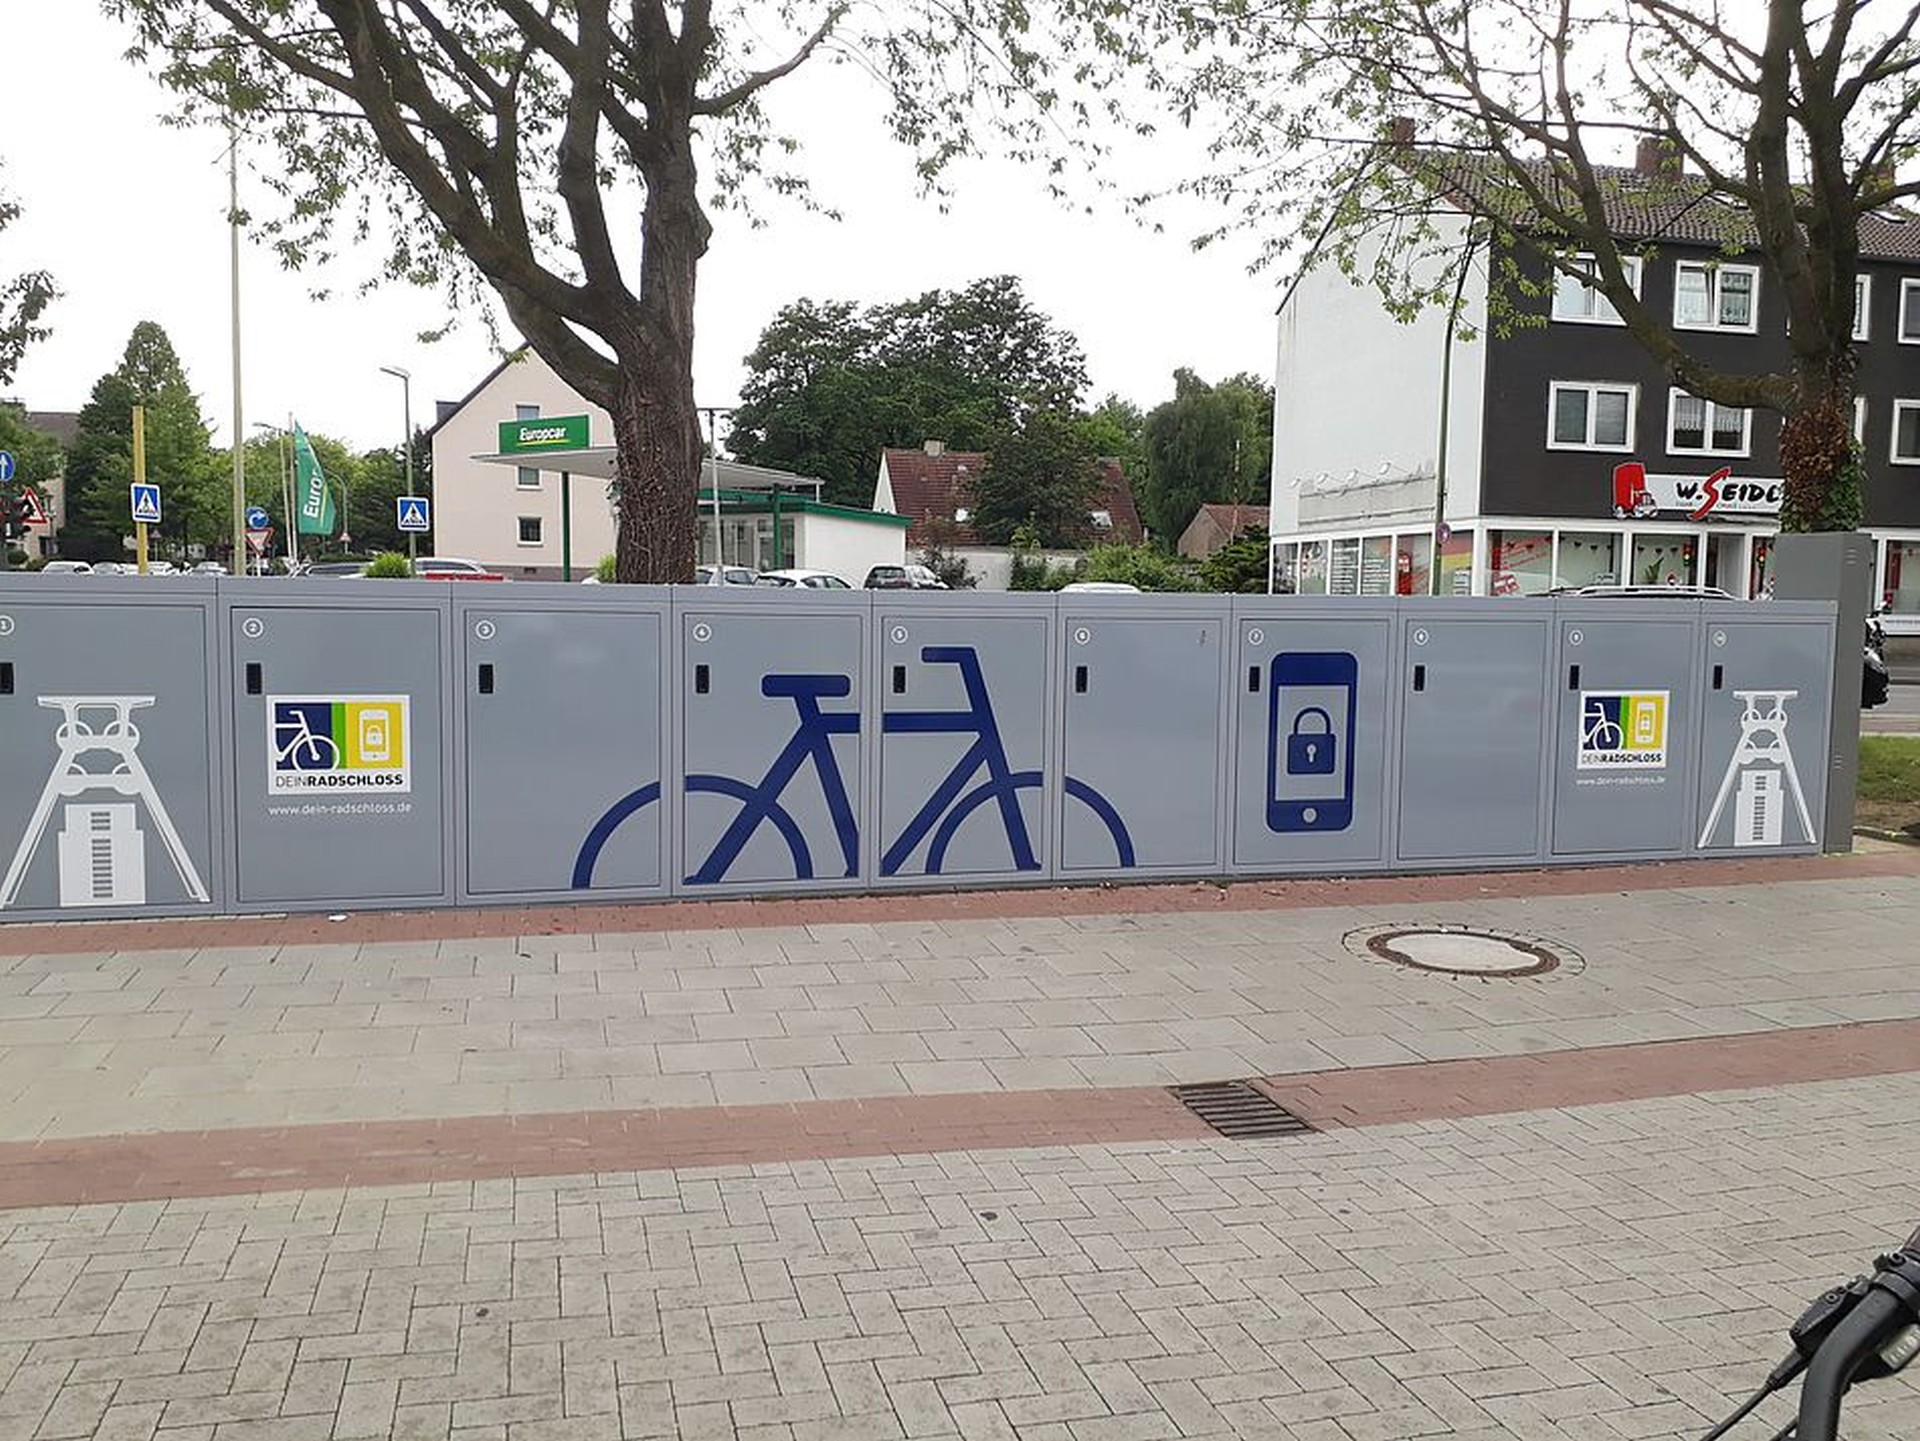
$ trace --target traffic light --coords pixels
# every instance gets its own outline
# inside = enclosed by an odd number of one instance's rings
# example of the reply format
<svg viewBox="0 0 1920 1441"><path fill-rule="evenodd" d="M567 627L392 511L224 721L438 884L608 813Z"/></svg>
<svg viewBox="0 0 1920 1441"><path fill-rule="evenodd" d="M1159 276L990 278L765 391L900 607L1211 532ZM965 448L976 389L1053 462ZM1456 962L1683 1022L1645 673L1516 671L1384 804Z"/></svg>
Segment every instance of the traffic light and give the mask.
<svg viewBox="0 0 1920 1441"><path fill-rule="evenodd" d="M27 523L32 511L31 503L23 491L13 491L0 496L0 528L4 533L4 538L9 540L21 538L26 534Z"/></svg>

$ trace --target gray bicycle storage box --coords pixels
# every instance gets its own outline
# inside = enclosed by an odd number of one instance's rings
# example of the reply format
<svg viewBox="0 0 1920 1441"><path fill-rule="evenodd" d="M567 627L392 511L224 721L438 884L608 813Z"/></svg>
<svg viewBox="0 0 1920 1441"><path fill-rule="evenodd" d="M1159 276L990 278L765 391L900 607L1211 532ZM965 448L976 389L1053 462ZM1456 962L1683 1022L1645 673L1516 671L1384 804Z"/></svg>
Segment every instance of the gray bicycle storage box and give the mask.
<svg viewBox="0 0 1920 1441"><path fill-rule="evenodd" d="M1814 851L1821 843L1833 607L1817 604L1559 598L1485 600L888 592L32 576L0 579L0 920L863 891L1117 880L1438 870Z"/></svg>

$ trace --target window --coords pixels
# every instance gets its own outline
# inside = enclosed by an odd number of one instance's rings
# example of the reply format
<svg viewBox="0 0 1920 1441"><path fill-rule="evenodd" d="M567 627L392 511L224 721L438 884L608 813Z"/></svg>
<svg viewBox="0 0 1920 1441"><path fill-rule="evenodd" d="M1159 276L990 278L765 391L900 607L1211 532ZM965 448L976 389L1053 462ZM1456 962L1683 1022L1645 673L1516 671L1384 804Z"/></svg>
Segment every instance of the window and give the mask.
<svg viewBox="0 0 1920 1441"><path fill-rule="evenodd" d="M1637 388L1631 385L1595 383L1551 382L1548 449L1632 451Z"/></svg>
<svg viewBox="0 0 1920 1441"><path fill-rule="evenodd" d="M1855 396L1854 403L1853 438L1857 442L1865 444L1867 401L1865 396Z"/></svg>
<svg viewBox="0 0 1920 1441"><path fill-rule="evenodd" d="M1906 278L1901 281L1901 298L1898 329L1898 340L1904 344L1920 344L1920 279Z"/></svg>
<svg viewBox="0 0 1920 1441"><path fill-rule="evenodd" d="M538 489L540 485L540 473L536 468L520 467L516 471L516 487L522 489ZM536 404L516 404L515 420L522 421L540 418L540 407Z"/></svg>
<svg viewBox="0 0 1920 1441"><path fill-rule="evenodd" d="M1868 340L1870 334L1869 315L1871 292L1871 277L1863 274L1855 277L1855 309L1851 339L1858 341Z"/></svg>
<svg viewBox="0 0 1920 1441"><path fill-rule="evenodd" d="M1721 329L1755 332L1759 272L1755 267L1702 262L1679 262L1676 267L1674 325L1689 329Z"/></svg>
<svg viewBox="0 0 1920 1441"><path fill-rule="evenodd" d="M518 543L527 546L536 546L542 544L543 520L539 517L523 517L518 518Z"/></svg>
<svg viewBox="0 0 1920 1441"><path fill-rule="evenodd" d="M1555 270L1552 318L1557 321L1618 325L1623 323L1613 305L1595 285L1562 271ZM1621 263L1631 287L1637 296L1640 290L1641 262L1638 257L1621 257ZM1598 266L1591 255L1581 254L1572 258L1573 265L1587 276L1598 275Z"/></svg>
<svg viewBox="0 0 1920 1441"><path fill-rule="evenodd" d="M1749 453L1751 411L1722 406L1676 389L1670 393L1668 448L1669 453L1745 456Z"/></svg>
<svg viewBox="0 0 1920 1441"><path fill-rule="evenodd" d="M1892 442L1890 458L1894 464L1920 465L1920 400L1895 400L1893 404Z"/></svg>

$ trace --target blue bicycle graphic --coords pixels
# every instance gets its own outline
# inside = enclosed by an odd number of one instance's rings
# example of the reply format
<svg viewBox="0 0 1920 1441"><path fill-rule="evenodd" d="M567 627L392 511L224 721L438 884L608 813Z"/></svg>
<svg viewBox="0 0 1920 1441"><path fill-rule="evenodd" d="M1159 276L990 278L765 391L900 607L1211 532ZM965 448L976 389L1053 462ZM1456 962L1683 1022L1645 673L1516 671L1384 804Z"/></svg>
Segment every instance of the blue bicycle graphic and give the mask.
<svg viewBox="0 0 1920 1441"><path fill-rule="evenodd" d="M787 846L797 880L814 879L814 861L805 835L780 798L809 765L818 779L848 879L858 873L858 825L832 744L834 736L859 733L858 712L822 710L820 701L851 696L850 676L771 674L762 678L761 695L794 703L796 728L757 785L703 772L685 778L687 794L716 794L740 801L741 809L686 884L719 884L762 825L772 824ZM1043 785L1040 770L1014 771L1004 748L977 653L973 647L927 646L920 651L923 662L956 666L967 698L966 709L955 711L892 711L883 718L883 733L973 736L973 741L881 857L881 875L895 876L926 840L926 875L939 875L959 828L980 806L995 803L1016 870L1041 869L1017 793ZM589 890L601 851L622 824L662 797L659 782L648 782L614 803L591 828L575 859L572 888ZM1121 868L1135 865L1135 850L1124 821L1104 795L1070 776L1065 793L1088 807L1108 830Z"/></svg>

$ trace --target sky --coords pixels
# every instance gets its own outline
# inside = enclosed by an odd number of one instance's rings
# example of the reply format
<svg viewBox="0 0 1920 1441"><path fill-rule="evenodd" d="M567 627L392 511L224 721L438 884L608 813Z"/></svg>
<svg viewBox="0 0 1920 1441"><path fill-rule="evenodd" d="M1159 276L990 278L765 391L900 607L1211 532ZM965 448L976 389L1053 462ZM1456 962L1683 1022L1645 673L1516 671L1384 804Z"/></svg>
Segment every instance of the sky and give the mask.
<svg viewBox="0 0 1920 1441"><path fill-rule="evenodd" d="M1030 303L1077 336L1087 354L1092 403L1112 391L1148 408L1172 395L1172 370L1185 365L1211 381L1243 370L1270 377L1281 276L1247 271L1251 242L1194 252L1186 241L1208 218L1196 210L1157 234L1111 207L1090 216L1055 204L1014 165L981 160L963 168L950 214L917 197L907 157L876 131L874 101L846 70L783 81L806 138L804 163L818 198L844 212L838 222L774 201L758 229L725 212L700 271L695 366L697 404L728 407L738 398L746 355L778 308L801 297L883 303L1005 272L1020 276ZM169 97L123 55L127 37L88 0L0 4L0 54L17 57L0 78L0 182L26 210L0 237L0 277L46 267L65 293L48 315L54 334L30 350L10 391L34 410L79 410L97 378L114 367L136 322L155 319L168 331L222 446L233 427L230 279L223 134L163 126ZM433 344L418 337L447 319L436 295L395 286L358 296L375 258L347 251L323 272L287 273L266 249L244 242L241 266L243 416L248 427L296 416L304 427L362 448L396 443L403 424L401 383L379 367L410 370L414 424L431 423L435 401L463 397L498 359L484 323L470 316ZM1117 156L1109 173L1126 188L1167 157ZM278 157L263 148L243 151L244 166L275 166Z"/></svg>

